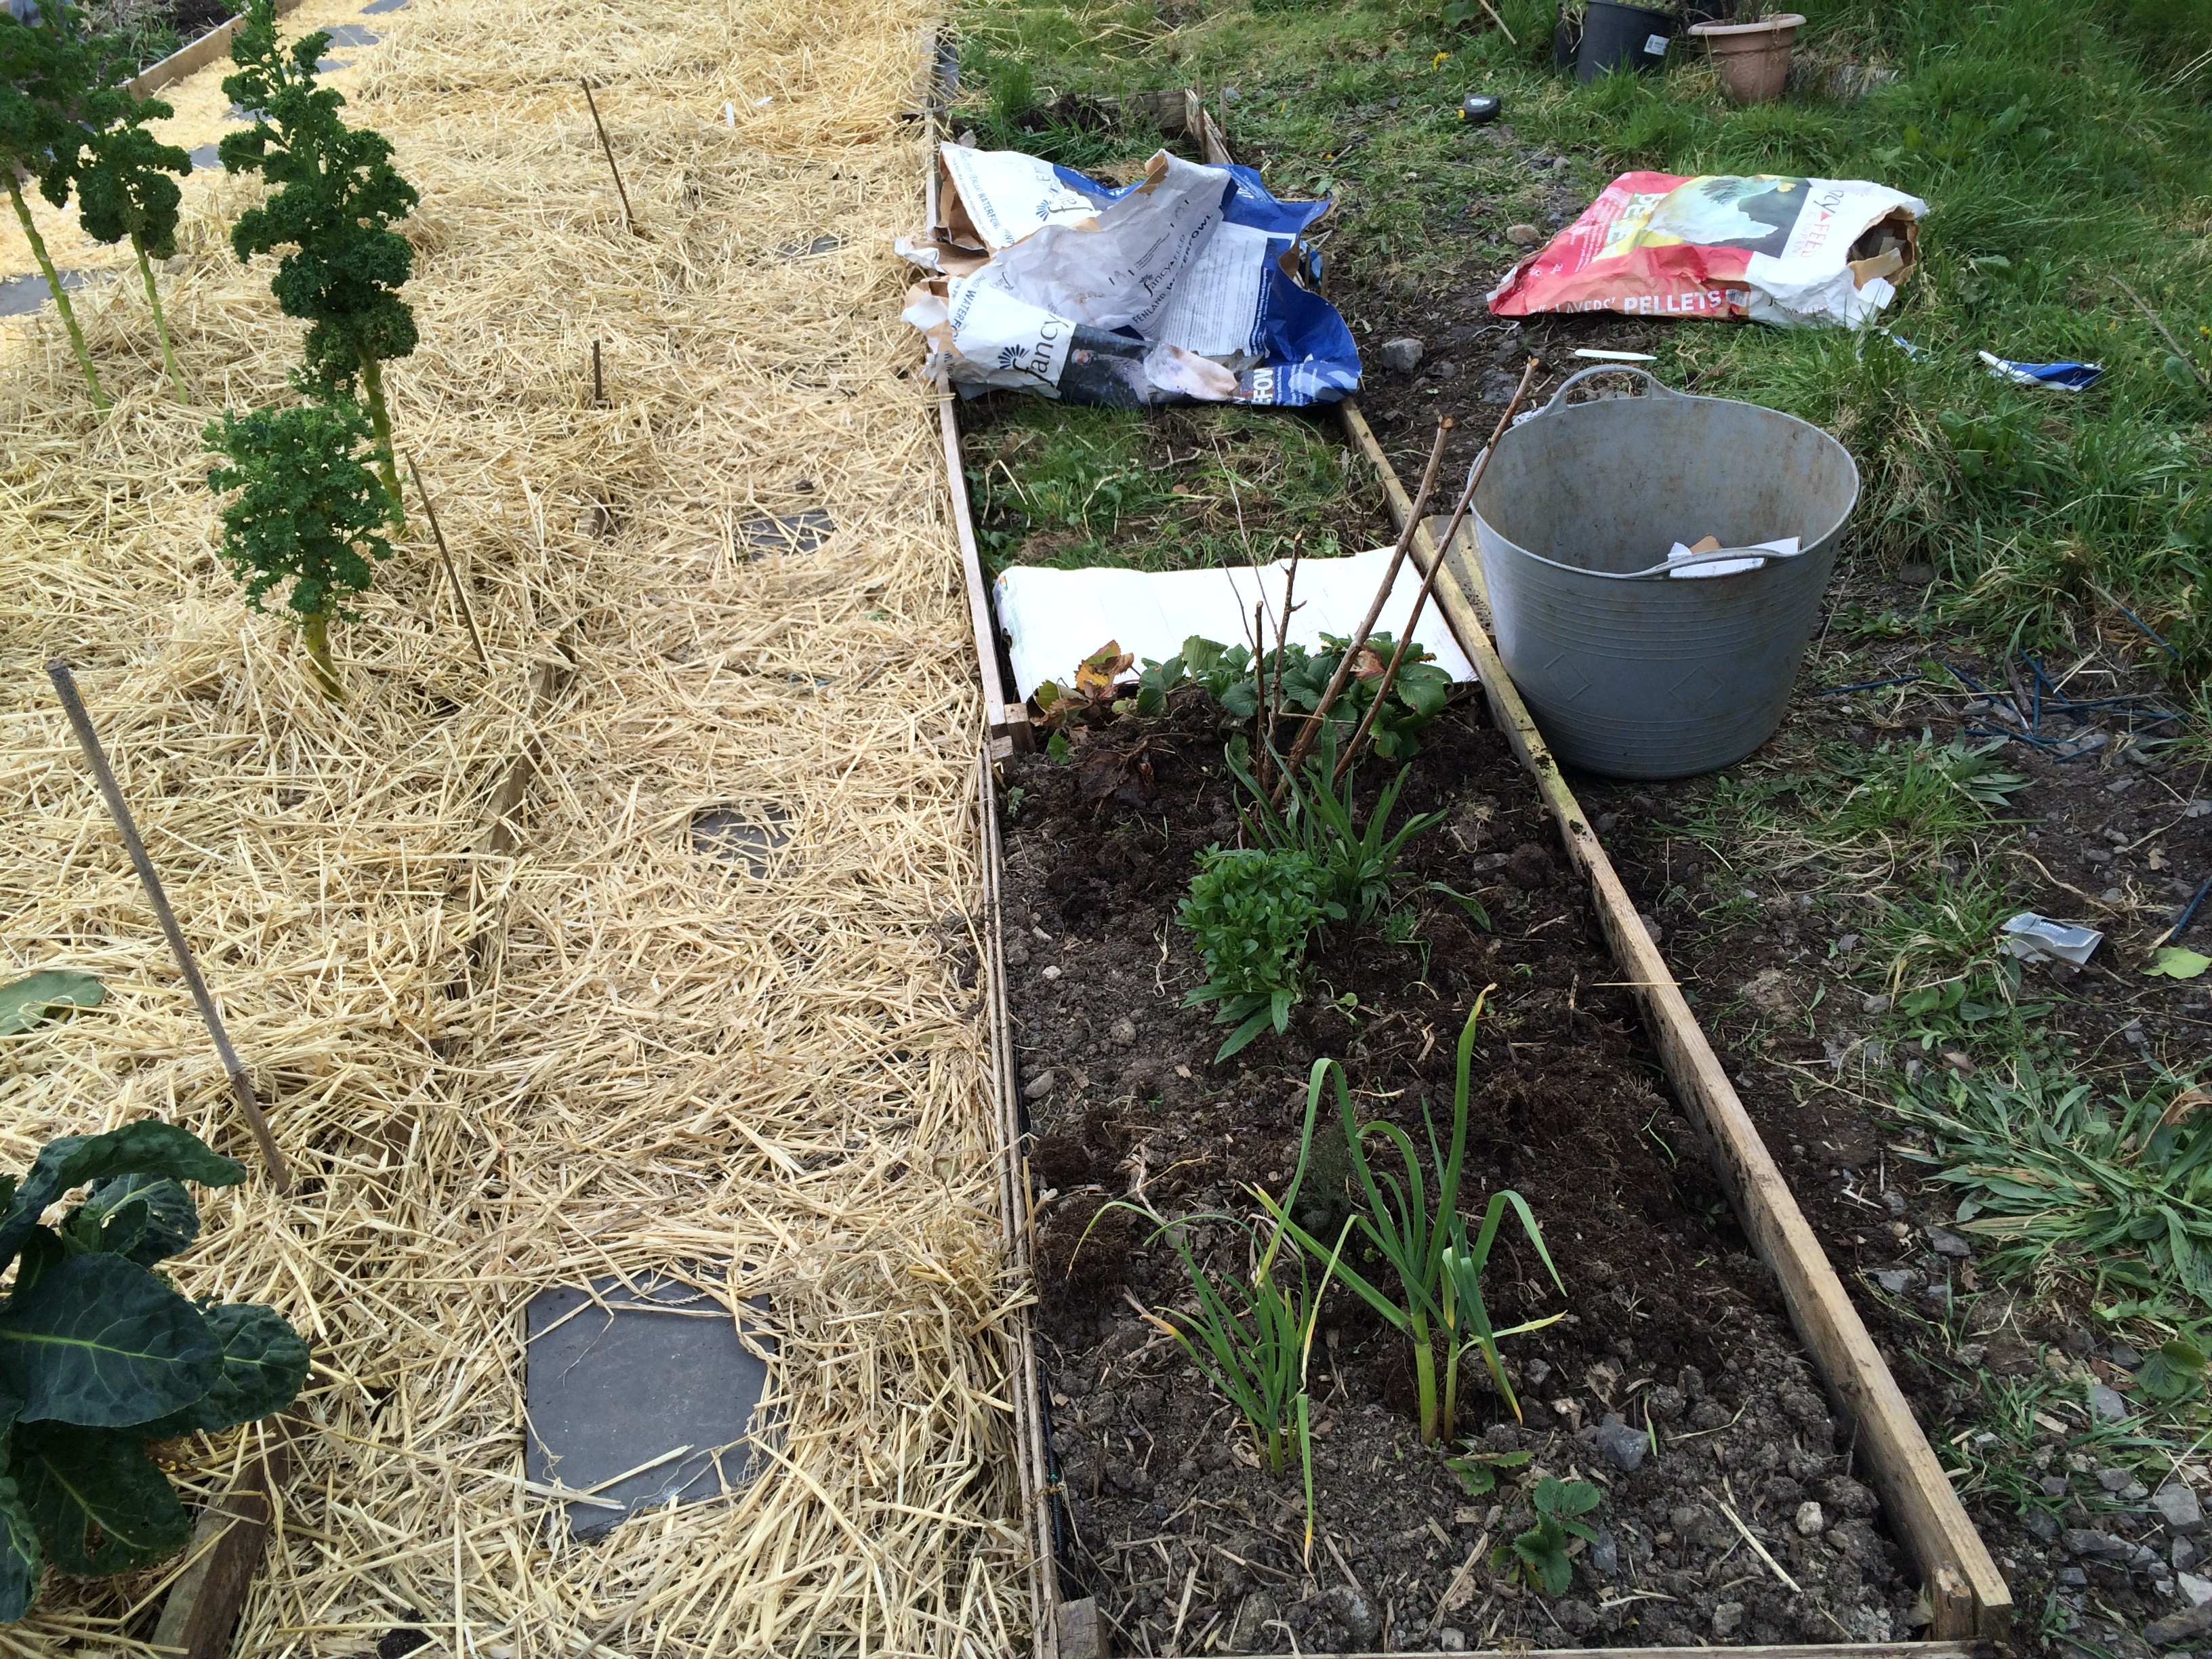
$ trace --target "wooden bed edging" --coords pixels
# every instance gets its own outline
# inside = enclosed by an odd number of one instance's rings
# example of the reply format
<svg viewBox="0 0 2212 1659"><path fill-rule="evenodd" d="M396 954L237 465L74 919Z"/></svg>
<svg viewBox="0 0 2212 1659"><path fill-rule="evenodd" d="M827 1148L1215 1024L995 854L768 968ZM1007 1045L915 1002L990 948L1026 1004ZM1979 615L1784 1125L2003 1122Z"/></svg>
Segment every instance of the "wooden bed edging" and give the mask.
<svg viewBox="0 0 2212 1659"><path fill-rule="evenodd" d="M1754 1246L1777 1275L1792 1321L1856 1437L1892 1522L1920 1569L1932 1616L1929 1634L1938 1639L2005 1638L2014 1613L2011 1594L1796 1201L1497 655L1486 626L1487 599L1470 525L1463 525L1434 590L1455 638L1474 664L1494 719L1538 785L1574 865L1589 880L1614 958L1639 1002L1670 1082L1703 1123L1715 1151L1718 1173ZM1352 398L1339 405L1344 428L1379 475L1394 520L1401 526L1412 505L1385 453ZM1425 524L1418 529L1413 551L1425 574L1441 554Z"/></svg>
<svg viewBox="0 0 2212 1659"><path fill-rule="evenodd" d="M159 88L192 73L225 54L232 37L245 20L243 13L229 19L152 65L125 83L125 88L134 97L145 98ZM280 17L297 9L302 0L275 0L275 10Z"/></svg>
<svg viewBox="0 0 2212 1659"><path fill-rule="evenodd" d="M276 1512L279 1492L292 1468L295 1437L307 1428L304 1423L287 1412L248 1429L264 1438L262 1450L248 1462L235 1487L202 1510L187 1545L183 1568L167 1597L151 1641L155 1646L178 1650L188 1659L220 1659L227 1654L251 1583L258 1568Z"/></svg>

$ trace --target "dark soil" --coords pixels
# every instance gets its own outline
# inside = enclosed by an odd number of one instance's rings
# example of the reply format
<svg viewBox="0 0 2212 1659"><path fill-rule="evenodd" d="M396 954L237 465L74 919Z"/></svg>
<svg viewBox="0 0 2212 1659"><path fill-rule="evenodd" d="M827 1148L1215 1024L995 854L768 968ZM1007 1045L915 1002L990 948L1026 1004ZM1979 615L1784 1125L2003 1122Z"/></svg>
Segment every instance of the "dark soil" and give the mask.
<svg viewBox="0 0 2212 1659"><path fill-rule="evenodd" d="M1188 691L1159 722L1121 721L1067 765L1032 755L1009 763L1006 923L1012 1006L1040 1193L1037 1259L1068 1595L1096 1593L1125 1650L1304 1651L1514 1644L1548 1646L1892 1639L1907 1635L1912 1590L1783 1315L1773 1279L1749 1253L1690 1125L1666 1097L1628 1000L1524 775L1474 699L1457 703L1428 733L1400 810L1449 815L1407 851L1403 902L1419 920L1415 943L1393 945L1370 934L1328 940L1290 1030L1215 1068L1222 1030L1180 1004L1200 968L1172 919L1201 848L1236 835L1213 708ZM1562 1299L1524 1243L1501 1243L1487 1284L1499 1324L1567 1310L1560 1322L1506 1345L1527 1420L1517 1425L1475 1368L1462 1382L1461 1437L1533 1459L1479 1500L1419 1441L1406 1347L1348 1293L1332 1292L1314 1365L1318 1538L1307 1561L1299 1479L1262 1473L1231 1410L1136 1308L1182 1304L1188 1290L1174 1251L1108 1199L1139 1198L1169 1217L1248 1207L1245 1182L1281 1192L1295 1160L1309 1066L1321 1054L1345 1061L1364 1114L1386 1115L1421 1139L1424 1102L1449 1115L1455 1038L1477 993L1495 984L1475 1044L1466 1203L1509 1186L1529 1200L1567 1285ZM1601 1486L1599 1543L1580 1553L1571 1591L1556 1602L1504 1583L1492 1553L1532 1518L1522 1493L1542 1472ZM1325 1115L1300 1206L1346 1214L1347 1167ZM1494 926L1484 932L1422 888L1431 878L1478 890ZM1787 1589L1727 1516L1731 1509L1802 1591ZM1230 1266L1225 1229L1199 1235Z"/></svg>

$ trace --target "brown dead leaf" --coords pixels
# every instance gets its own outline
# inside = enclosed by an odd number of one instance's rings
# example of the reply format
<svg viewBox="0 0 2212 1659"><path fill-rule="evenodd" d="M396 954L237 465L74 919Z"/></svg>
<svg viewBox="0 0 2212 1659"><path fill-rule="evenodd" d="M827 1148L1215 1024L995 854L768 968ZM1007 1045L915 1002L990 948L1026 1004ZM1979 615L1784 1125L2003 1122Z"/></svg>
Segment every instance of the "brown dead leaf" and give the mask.
<svg viewBox="0 0 2212 1659"><path fill-rule="evenodd" d="M2160 1119L2160 1127L2179 1126L2200 1109L2212 1106L2212 1093L2198 1088L2189 1088L2179 1092L2171 1101Z"/></svg>

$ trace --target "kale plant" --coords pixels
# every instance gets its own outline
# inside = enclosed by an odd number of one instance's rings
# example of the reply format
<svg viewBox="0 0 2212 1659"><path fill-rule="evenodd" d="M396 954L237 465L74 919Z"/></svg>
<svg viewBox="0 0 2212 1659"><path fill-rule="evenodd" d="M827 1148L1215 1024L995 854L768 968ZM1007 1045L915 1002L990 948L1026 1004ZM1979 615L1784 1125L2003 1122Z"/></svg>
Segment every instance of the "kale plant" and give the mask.
<svg viewBox="0 0 2212 1659"><path fill-rule="evenodd" d="M21 21L0 11L0 176L29 246L48 285L95 408L108 407L70 300L22 194L22 182L35 178L45 198L57 208L65 205L79 155L90 136L84 117L86 104L99 76L95 56L82 34L75 9L64 0L44 0L33 21Z"/></svg>
<svg viewBox="0 0 2212 1659"><path fill-rule="evenodd" d="M246 585L246 599L253 610L266 611L264 598L281 583L288 584L282 602L301 628L316 678L325 694L337 700L340 691L327 636L331 618L351 619L344 601L371 586L374 561L391 557L392 550L381 530L398 515L381 484L358 451L371 432L369 419L352 399L342 398L291 409L252 410L242 418L229 411L205 428L206 441L231 461L208 475L211 489L239 491L222 508L222 556Z"/></svg>
<svg viewBox="0 0 2212 1659"><path fill-rule="evenodd" d="M146 1454L145 1443L252 1422L290 1404L306 1379L310 1358L305 1342L273 1309L246 1304L194 1304L175 1290L155 1265L187 1248L199 1231L198 1210L182 1182L235 1186L246 1172L174 1125L147 1119L105 1134L51 1141L21 1181L0 1176L0 1265L16 1270L0 1315L0 1620L18 1620L30 1609L46 1564L74 1575L107 1575L143 1566L184 1547L191 1522L176 1492ZM70 1190L90 1182L88 1193L51 1227L40 1217Z"/></svg>
<svg viewBox="0 0 2212 1659"><path fill-rule="evenodd" d="M184 149L161 143L145 130L147 122L173 116L173 106L159 100L139 100L119 87L101 89L94 102L100 123L89 132L76 168L81 225L94 240L109 244L129 237L149 305L167 374L179 402L191 401L177 362L150 263L173 255L181 193L172 175L187 175L192 164Z"/></svg>
<svg viewBox="0 0 2212 1659"><path fill-rule="evenodd" d="M418 194L391 165L392 143L374 130L349 128L337 113L344 97L317 82L315 64L330 41L327 33L313 32L280 50L273 0L252 0L231 46L239 71L222 82L224 94L256 117L249 128L222 137L217 154L230 173L259 171L275 189L264 203L241 214L232 233L233 246L241 260L285 246L271 289L285 314L307 319L305 381L327 395L349 397L357 381L374 426L377 463L398 524L404 515L380 365L413 352L418 337L410 309L397 293L411 272L412 248L394 227L416 206Z"/></svg>

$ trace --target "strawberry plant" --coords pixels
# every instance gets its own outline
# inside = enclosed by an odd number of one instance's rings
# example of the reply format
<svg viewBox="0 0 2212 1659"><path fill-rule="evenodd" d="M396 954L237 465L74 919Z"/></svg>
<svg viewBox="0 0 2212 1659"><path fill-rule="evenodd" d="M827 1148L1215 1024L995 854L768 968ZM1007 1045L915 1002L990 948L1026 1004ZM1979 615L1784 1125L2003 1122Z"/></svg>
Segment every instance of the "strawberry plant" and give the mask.
<svg viewBox="0 0 2212 1659"><path fill-rule="evenodd" d="M327 396L350 398L357 383L374 428L377 463L397 525L404 520L380 364L411 353L418 339L411 310L397 293L411 271L412 248L394 228L417 204L417 193L391 165L391 143L374 130L349 128L338 114L343 95L318 83L315 64L330 41L326 33L310 33L282 50L277 41L273 0L252 0L231 46L239 72L222 81L223 94L256 117L249 127L221 138L218 156L231 173L258 171L275 189L264 203L240 214L231 239L240 260L284 247L271 288L284 314L307 319L305 382Z"/></svg>
<svg viewBox="0 0 2212 1659"><path fill-rule="evenodd" d="M184 1547L191 1522L175 1491L146 1453L147 1443L246 1424L288 1406L306 1380L310 1355L302 1340L273 1309L246 1304L193 1304L155 1268L192 1243L200 1227L196 1203L182 1182L235 1186L246 1172L179 1127L149 1119L104 1134L51 1141L21 1179L0 1176L0 1271L12 1264L15 1275L0 1310L0 1620L20 1620L33 1604L46 1564L70 1575L106 1575L142 1567ZM89 1182L86 1194L52 1226L41 1220L51 1206Z"/></svg>
<svg viewBox="0 0 2212 1659"><path fill-rule="evenodd" d="M332 617L352 619L344 601L371 586L374 561L391 557L392 549L381 532L397 515L384 487L358 452L370 434L370 421L356 403L343 397L291 409L252 410L242 418L228 411L205 429L206 441L230 461L208 476L211 489L239 492L222 509L223 556L246 585L247 604L261 611L270 592L286 583L282 603L301 628L317 681L334 701L340 693L327 636Z"/></svg>
<svg viewBox="0 0 2212 1659"><path fill-rule="evenodd" d="M75 170L81 225L94 240L111 244L128 236L148 299L167 371L179 402L191 402L176 357L149 261L173 255L181 193L172 175L190 173L190 157L182 148L161 143L145 130L147 122L172 116L172 106L157 100L138 100L119 87L102 89L94 105L104 120L89 132Z"/></svg>
<svg viewBox="0 0 2212 1659"><path fill-rule="evenodd" d="M1592 1540L1597 1534L1578 1517L1597 1508L1602 1498L1595 1485L1581 1480L1562 1480L1547 1474L1537 1480L1531 1499L1535 1524L1515 1536L1497 1555L1494 1563L1508 1579L1516 1575L1554 1598L1564 1595L1571 1585L1571 1540Z"/></svg>
<svg viewBox="0 0 2212 1659"><path fill-rule="evenodd" d="M35 178L43 196L57 208L66 204L76 159L89 136L82 114L95 76L95 62L66 0L44 0L33 21L20 21L10 13L0 13L0 175L27 241L47 283L95 408L108 407L70 300L21 192L24 181Z"/></svg>

